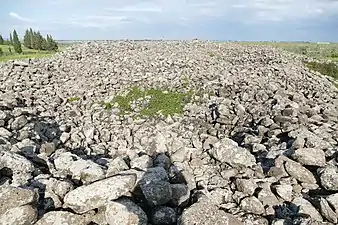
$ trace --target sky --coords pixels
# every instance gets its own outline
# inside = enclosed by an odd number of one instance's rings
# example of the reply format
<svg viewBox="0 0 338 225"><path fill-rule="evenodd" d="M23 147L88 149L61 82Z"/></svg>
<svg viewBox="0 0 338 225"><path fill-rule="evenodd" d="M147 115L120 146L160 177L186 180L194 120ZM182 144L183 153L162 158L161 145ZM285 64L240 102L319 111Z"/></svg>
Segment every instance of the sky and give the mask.
<svg viewBox="0 0 338 225"><path fill-rule="evenodd" d="M327 41L338 42L338 0L1 0L0 15L0 34L6 38L12 30L16 29L21 37L27 28L38 30L43 34L50 34L57 40L100 40L123 39L191 39L195 38L211 40L264 41Z"/></svg>

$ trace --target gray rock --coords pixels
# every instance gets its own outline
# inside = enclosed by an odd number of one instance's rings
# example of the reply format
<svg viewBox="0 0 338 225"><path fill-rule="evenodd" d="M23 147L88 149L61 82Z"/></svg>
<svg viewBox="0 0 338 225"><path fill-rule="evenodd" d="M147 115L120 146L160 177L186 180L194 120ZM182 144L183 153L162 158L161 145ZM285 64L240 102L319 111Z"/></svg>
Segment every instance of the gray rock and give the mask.
<svg viewBox="0 0 338 225"><path fill-rule="evenodd" d="M140 207L130 200L128 199L122 198L117 200L107 203L106 207L105 216L106 220L109 225L147 225L148 220L147 216L141 207Z"/></svg>
<svg viewBox="0 0 338 225"><path fill-rule="evenodd" d="M332 166L327 166L327 167L323 169L324 170L320 172L320 180L323 187L327 190L334 191L338 191L338 171L336 167Z"/></svg>
<svg viewBox="0 0 338 225"><path fill-rule="evenodd" d="M168 203L172 198L172 192L171 185L169 182L160 180L151 180L147 182L142 182L140 185L142 192L149 205L154 206L162 205Z"/></svg>
<svg viewBox="0 0 338 225"><path fill-rule="evenodd" d="M37 209L31 205L23 205L17 207L8 209L8 210L1 214L0 215L0 225L13 225L11 224L19 225L34 224L37 220Z"/></svg>
<svg viewBox="0 0 338 225"><path fill-rule="evenodd" d="M338 213L338 193L334 194L332 194L327 196L326 199L333 207L334 208L336 213Z"/></svg>
<svg viewBox="0 0 338 225"><path fill-rule="evenodd" d="M170 201L170 203L176 206L181 207L187 205L189 201L190 197L190 191L187 185L183 184L170 184L172 192L172 198Z"/></svg>
<svg viewBox="0 0 338 225"><path fill-rule="evenodd" d="M144 170L153 166L153 161L151 157L147 155L145 155L132 159L130 163L131 167L131 168L136 169Z"/></svg>
<svg viewBox="0 0 338 225"><path fill-rule="evenodd" d="M299 148L292 154L292 158L303 165L312 166L317 166L322 167L326 165L325 154L323 150L315 148Z"/></svg>
<svg viewBox="0 0 338 225"><path fill-rule="evenodd" d="M109 161L108 164L108 168L106 173L106 177L114 176L115 175L122 171L130 169L129 168L129 167L123 159L122 157L117 157L114 159Z"/></svg>
<svg viewBox="0 0 338 225"><path fill-rule="evenodd" d="M308 183L313 184L311 183L316 183L316 180L314 176L309 170L304 167L299 163L291 161L287 161L285 164L285 168L288 174L296 179L301 182Z"/></svg>
<svg viewBox="0 0 338 225"><path fill-rule="evenodd" d="M22 115L18 117L14 119L14 120L11 124L11 129L14 130L18 130L24 127L28 122L27 117L24 115Z"/></svg>
<svg viewBox="0 0 338 225"><path fill-rule="evenodd" d="M60 224L65 225L81 225L86 224L85 222L85 218L82 216L65 211L50 211L52 212L47 212L47 213L43 215L43 217L36 222L35 225L56 225Z"/></svg>
<svg viewBox="0 0 338 225"><path fill-rule="evenodd" d="M49 156L55 152L56 148L56 147L54 142L50 142L52 143L45 143L41 144L40 151L40 153L44 153L48 156Z"/></svg>
<svg viewBox="0 0 338 225"><path fill-rule="evenodd" d="M156 167L162 167L167 170L168 170L171 163L170 159L164 154L158 154L155 158L153 162L153 165Z"/></svg>
<svg viewBox="0 0 338 225"><path fill-rule="evenodd" d="M299 214L303 214L308 216L317 221L323 221L323 219L319 212L316 209L309 201L301 197L297 197L291 202L294 204L299 207Z"/></svg>
<svg viewBox="0 0 338 225"><path fill-rule="evenodd" d="M105 173L103 169L99 165L95 163L90 160L84 160L73 154L69 152L64 152L58 154L54 156L54 161L55 169L64 177L68 176L66 175L71 175L73 179L77 179L82 181L85 184L87 184L101 179L105 177Z"/></svg>
<svg viewBox="0 0 338 225"><path fill-rule="evenodd" d="M216 205L220 205L232 202L233 200L233 195L232 191L226 188L217 188L209 192L210 195L208 196L210 201L214 204Z"/></svg>
<svg viewBox="0 0 338 225"><path fill-rule="evenodd" d="M5 138L8 139L13 135L11 132L6 129L2 127L0 127L0 136Z"/></svg>
<svg viewBox="0 0 338 225"><path fill-rule="evenodd" d="M105 205L109 201L114 200L126 194L132 190L135 184L136 180L136 174L131 174L129 175L120 175L104 179L93 183L86 186L81 186L73 190L66 194L64 198L64 208L70 208L78 213L84 213L88 211Z"/></svg>
<svg viewBox="0 0 338 225"><path fill-rule="evenodd" d="M177 214L175 210L175 209L169 207L163 206L159 206L161 207L156 208L153 213L152 216L152 221L154 225L166 225L175 224L177 220Z"/></svg>
<svg viewBox="0 0 338 225"><path fill-rule="evenodd" d="M252 167L256 164L256 160L254 156L246 149L239 147L237 143L230 139L225 138L220 141L222 142L218 142L214 144L214 148L209 151L212 156L219 161L223 163L227 163L234 167Z"/></svg>
<svg viewBox="0 0 338 225"><path fill-rule="evenodd" d="M337 224L338 218L338 217L337 213L333 211L329 204L324 198L320 198L319 206L321 215L327 219L330 222Z"/></svg>
<svg viewBox="0 0 338 225"><path fill-rule="evenodd" d="M253 195L253 194L258 186L253 179L237 179L236 182L236 186L238 191L242 192L249 195Z"/></svg>
<svg viewBox="0 0 338 225"><path fill-rule="evenodd" d="M259 215L264 213L265 211L263 204L255 197L253 196L249 197L247 197L241 200L240 205L241 209L242 209L247 212Z"/></svg>
<svg viewBox="0 0 338 225"><path fill-rule="evenodd" d="M280 203L276 196L273 193L270 188L271 187L263 187L259 192L257 198L261 201L264 206L278 205Z"/></svg>
<svg viewBox="0 0 338 225"><path fill-rule="evenodd" d="M178 225L195 225L197 220L199 223L199 225L207 225L211 224L218 225L242 225L244 224L232 215L223 211L218 209L218 207L207 201L202 201L200 202L194 203L193 205L188 208L184 210L181 216L178 221Z"/></svg>
<svg viewBox="0 0 338 225"><path fill-rule="evenodd" d="M0 169L7 168L11 169L12 173L13 173L12 178L12 186L18 186L26 184L28 180L32 178L32 173L34 170L34 165L29 160L22 156L18 154L12 152L8 152L0 151Z"/></svg>
<svg viewBox="0 0 338 225"><path fill-rule="evenodd" d="M281 185L277 185L275 186L277 194L283 199L286 201L287 201L291 202L293 197L292 193L293 189L292 185L287 184L283 184Z"/></svg>

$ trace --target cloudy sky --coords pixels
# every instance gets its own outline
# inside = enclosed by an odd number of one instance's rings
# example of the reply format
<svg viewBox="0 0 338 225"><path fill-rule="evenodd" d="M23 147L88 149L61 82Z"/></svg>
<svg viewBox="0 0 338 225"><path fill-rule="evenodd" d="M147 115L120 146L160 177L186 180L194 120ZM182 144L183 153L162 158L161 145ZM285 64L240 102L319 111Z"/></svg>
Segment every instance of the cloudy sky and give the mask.
<svg viewBox="0 0 338 225"><path fill-rule="evenodd" d="M21 36L25 29L31 27L40 31L44 34L49 33L59 40L119 39L123 38L134 39L187 39L196 38L218 40L272 40L338 41L338 0L1 0L0 15L0 34L6 37L11 30L16 29Z"/></svg>

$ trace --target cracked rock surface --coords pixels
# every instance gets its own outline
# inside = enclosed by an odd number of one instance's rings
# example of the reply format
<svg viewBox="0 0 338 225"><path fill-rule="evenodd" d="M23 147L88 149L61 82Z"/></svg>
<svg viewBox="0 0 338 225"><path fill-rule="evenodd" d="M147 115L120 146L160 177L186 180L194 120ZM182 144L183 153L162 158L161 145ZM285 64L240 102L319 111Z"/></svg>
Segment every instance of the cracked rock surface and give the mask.
<svg viewBox="0 0 338 225"><path fill-rule="evenodd" d="M0 63L0 224L48 224L159 225L220 224L224 225L281 224L336 224L338 220L338 92L329 79L307 69L302 63L302 58L292 54L268 47L258 46L243 46L231 43L216 43L196 41L89 42L74 46L50 58L16 62ZM116 96L127 96L134 86L143 90L156 89L168 93L193 93L180 114L165 115L158 114L145 117L137 117L144 107L148 107L153 96L145 96L131 101L129 114L122 111L121 106L115 102Z"/></svg>

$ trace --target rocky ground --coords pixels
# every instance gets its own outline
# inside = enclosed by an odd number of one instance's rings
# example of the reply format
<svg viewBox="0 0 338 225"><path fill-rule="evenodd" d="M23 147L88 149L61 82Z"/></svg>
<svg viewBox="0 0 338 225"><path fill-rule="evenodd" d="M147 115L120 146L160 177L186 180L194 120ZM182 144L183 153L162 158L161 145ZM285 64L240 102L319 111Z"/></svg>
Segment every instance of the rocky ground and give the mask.
<svg viewBox="0 0 338 225"><path fill-rule="evenodd" d="M234 44L219 44L197 41L185 42L134 42L88 43L75 46L49 59L9 62L0 66L0 224L55 224L166 225L177 224L181 225L206 224L239 225L338 224L338 170L337 163L338 141L338 92L329 79L313 72L304 67L299 57L272 48L242 46ZM181 93L192 93L181 115L141 117L138 108L146 107L152 96L131 100L130 114L121 111L121 106L114 102L115 96L126 96L133 86L142 90L155 89Z"/></svg>

